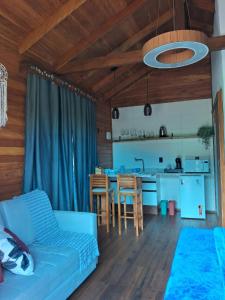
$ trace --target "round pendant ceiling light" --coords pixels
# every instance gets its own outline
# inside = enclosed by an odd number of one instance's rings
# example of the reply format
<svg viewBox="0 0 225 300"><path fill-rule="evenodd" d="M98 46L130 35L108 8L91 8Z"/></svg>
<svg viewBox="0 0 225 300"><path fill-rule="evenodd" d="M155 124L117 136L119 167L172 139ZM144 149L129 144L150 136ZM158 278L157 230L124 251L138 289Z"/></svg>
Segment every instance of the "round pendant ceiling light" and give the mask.
<svg viewBox="0 0 225 300"><path fill-rule="evenodd" d="M163 69L184 67L195 63L201 60L206 57L209 51L207 44L208 37L204 33L194 30L177 30L175 31L167 32L157 36L146 42L143 47L143 60L145 64L151 67Z"/></svg>

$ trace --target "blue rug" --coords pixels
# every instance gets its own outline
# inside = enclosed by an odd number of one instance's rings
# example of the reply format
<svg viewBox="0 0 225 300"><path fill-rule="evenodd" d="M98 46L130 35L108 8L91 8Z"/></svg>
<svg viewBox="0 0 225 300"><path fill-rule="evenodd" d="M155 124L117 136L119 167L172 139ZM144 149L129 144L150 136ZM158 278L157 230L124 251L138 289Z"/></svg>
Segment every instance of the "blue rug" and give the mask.
<svg viewBox="0 0 225 300"><path fill-rule="evenodd" d="M198 300L220 300L225 299L224 284L224 276L223 276L225 268L225 244L220 240L224 241L224 228L222 231L217 229L213 230L190 228L186 228L182 230L177 246L169 280L168 281L164 298L166 300L189 300L193 299ZM219 258L218 250L219 251L222 257ZM223 247L220 245L223 243Z"/></svg>

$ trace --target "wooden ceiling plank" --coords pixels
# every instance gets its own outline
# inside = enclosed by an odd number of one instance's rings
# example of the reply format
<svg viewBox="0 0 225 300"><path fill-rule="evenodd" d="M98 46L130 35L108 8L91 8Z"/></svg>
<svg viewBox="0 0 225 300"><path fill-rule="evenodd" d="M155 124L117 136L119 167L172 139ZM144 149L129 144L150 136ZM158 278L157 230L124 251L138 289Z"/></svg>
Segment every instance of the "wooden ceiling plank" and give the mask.
<svg viewBox="0 0 225 300"><path fill-rule="evenodd" d="M68 71L61 72L61 74L65 74L69 73L69 74L77 72L86 71L95 69L99 69L115 67L123 65L135 64L142 61L143 58L141 50L136 50L132 51L119 53L109 57L105 56L88 59L83 60L78 62L79 63L74 63L74 65L70 67Z"/></svg>
<svg viewBox="0 0 225 300"><path fill-rule="evenodd" d="M107 55L109 57L118 52L122 52L126 51L130 48L136 44L148 35L152 33L155 29L157 24L155 19L154 21L150 22L149 24L129 38L119 46L112 51ZM165 24L169 21L170 21L173 15L172 11L171 10L164 13L159 17L158 24L159 27ZM85 79L88 79L97 74L98 71L95 70L90 72L85 75L84 76ZM99 80L101 81L97 81L100 83L103 80ZM111 74L109 74L109 77L111 77ZM104 82L104 80L105 76L103 79Z"/></svg>
<svg viewBox="0 0 225 300"><path fill-rule="evenodd" d="M208 12L214 13L215 9L215 0L188 0L190 1L189 5L192 6L198 7L199 8L203 10L210 11Z"/></svg>
<svg viewBox="0 0 225 300"><path fill-rule="evenodd" d="M225 35L221 35L223 36L218 36L212 37L208 39L208 44L210 51L215 51L224 50L225 48Z"/></svg>
<svg viewBox="0 0 225 300"><path fill-rule="evenodd" d="M116 84L111 90L104 95L104 98L107 100L111 99L114 96L118 94L122 91L123 91L146 75L147 74L149 73L150 69L150 67L148 71L147 69L142 67L139 71L134 72L134 74L128 77L127 78L127 79L122 81L120 84Z"/></svg>
<svg viewBox="0 0 225 300"><path fill-rule="evenodd" d="M157 24L156 24L155 20L154 20L127 40L108 55L112 55L118 51L125 51L129 49L129 48L133 46L144 38L148 35L152 33L155 28ZM93 84L92 90L95 92L99 91L102 87L106 85L112 80L114 75L110 74L106 76L101 80L99 80L94 86ZM173 14L171 10L170 10L160 16L158 22L158 27L162 26L163 25L169 21L173 16ZM118 70L115 72L119 72L121 73L126 72L126 67L122 67L122 70Z"/></svg>
<svg viewBox="0 0 225 300"><path fill-rule="evenodd" d="M70 0L58 8L53 15L51 15L46 21L45 20L41 26L39 26L28 34L19 46L19 53L22 54L28 50L44 36L50 31L67 17L71 14L83 4L88 0Z"/></svg>
<svg viewBox="0 0 225 300"><path fill-rule="evenodd" d="M184 2L180 0L175 0L175 13L174 11L175 15L175 30L181 30L185 29L185 11Z"/></svg>
<svg viewBox="0 0 225 300"><path fill-rule="evenodd" d="M93 86L92 89L93 92L96 93L100 90L102 91L102 88L104 91L104 87L108 88L107 87L114 79L119 77L125 73L129 72L130 68L129 64L128 66L124 66L119 68L116 70L112 72L108 75L106 76Z"/></svg>
<svg viewBox="0 0 225 300"><path fill-rule="evenodd" d="M213 25L211 24L206 24L201 22L197 20L191 19L191 27L193 30L196 29L204 32L209 36L211 36L213 32Z"/></svg>
<svg viewBox="0 0 225 300"><path fill-rule="evenodd" d="M82 40L69 50L57 60L57 62L55 68L58 71L65 65L81 53L92 45L98 40L102 37L108 32L116 25L134 13L140 6L144 4L145 0L134 0L128 6L118 13L110 18L95 31L91 33L87 39Z"/></svg>
<svg viewBox="0 0 225 300"><path fill-rule="evenodd" d="M173 15L171 11L167 11L159 17L158 21L158 25L156 22L156 20L155 20L151 22L146 26L124 42L111 53L108 55L121 51L126 51L130 48L136 44L148 35L152 33L156 28L157 24L159 27L170 21Z"/></svg>

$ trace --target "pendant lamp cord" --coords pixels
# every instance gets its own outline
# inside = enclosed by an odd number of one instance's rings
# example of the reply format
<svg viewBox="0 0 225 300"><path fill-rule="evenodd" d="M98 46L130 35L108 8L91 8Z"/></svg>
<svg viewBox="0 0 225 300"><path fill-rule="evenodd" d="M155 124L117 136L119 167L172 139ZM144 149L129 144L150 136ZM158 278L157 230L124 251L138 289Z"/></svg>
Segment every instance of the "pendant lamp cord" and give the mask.
<svg viewBox="0 0 225 300"><path fill-rule="evenodd" d="M176 19L175 12L175 0L173 0L173 4L172 2L173 8L173 29L175 32L176 28L176 23L175 25L176 22L175 17Z"/></svg>
<svg viewBox="0 0 225 300"><path fill-rule="evenodd" d="M148 103L149 95L149 74L147 74L147 99L146 103Z"/></svg>
<svg viewBox="0 0 225 300"><path fill-rule="evenodd" d="M185 0L187 9L188 16L189 24L190 30L192 26L191 25L190 11L189 9L188 0Z"/></svg>
<svg viewBox="0 0 225 300"><path fill-rule="evenodd" d="M158 13L157 17L156 30L156 37L158 35L158 31L159 21L160 7L160 0L158 0Z"/></svg>

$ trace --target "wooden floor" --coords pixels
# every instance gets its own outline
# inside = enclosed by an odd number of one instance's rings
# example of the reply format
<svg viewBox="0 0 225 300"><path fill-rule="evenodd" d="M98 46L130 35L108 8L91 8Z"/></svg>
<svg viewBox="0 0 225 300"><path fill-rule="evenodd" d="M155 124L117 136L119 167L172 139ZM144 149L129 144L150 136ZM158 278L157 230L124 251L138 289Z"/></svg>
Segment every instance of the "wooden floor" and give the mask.
<svg viewBox="0 0 225 300"><path fill-rule="evenodd" d="M144 231L139 238L135 237L134 229L131 223L126 233L124 231L122 237L118 237L117 228L109 234L106 234L104 226L99 229L99 238L100 254L99 263L96 270L79 288L70 298L70 300L90 300L95 299L108 300L133 299L154 300L162 299L169 274L171 265L179 233L182 228L186 226L191 227L206 227L210 228L217 225L216 215L208 215L207 221L193 220L181 220L179 216L171 217L151 216L149 215L144 217Z"/></svg>

